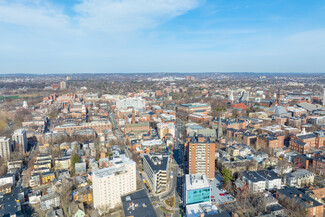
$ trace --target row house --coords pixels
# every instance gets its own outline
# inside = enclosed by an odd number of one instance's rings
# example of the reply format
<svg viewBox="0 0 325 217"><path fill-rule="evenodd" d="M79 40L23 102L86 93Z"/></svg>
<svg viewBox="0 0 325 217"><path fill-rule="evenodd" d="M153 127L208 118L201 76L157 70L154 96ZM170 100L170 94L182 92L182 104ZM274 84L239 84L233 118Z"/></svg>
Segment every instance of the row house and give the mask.
<svg viewBox="0 0 325 217"><path fill-rule="evenodd" d="M302 211L306 211L306 214L303 216L310 217L323 217L324 211L324 204L320 203L306 194L302 191L297 189L298 188L290 187L292 188L287 188L279 190L277 192L276 196L282 206L287 207L289 203L290 204L294 204L296 208L297 209L301 209Z"/></svg>
<svg viewBox="0 0 325 217"><path fill-rule="evenodd" d="M54 130L61 132L64 132L70 135L71 135L76 131L84 130L88 129L92 129L97 133L104 133L105 129L106 130L112 129L112 125L110 121L106 120L108 121L93 121L89 123L84 123L80 125L72 124L68 124L60 126L55 127Z"/></svg>
<svg viewBox="0 0 325 217"><path fill-rule="evenodd" d="M304 154L304 153L308 152L309 149L314 148L319 148L324 146L325 135L323 131L317 131L313 133L308 133L295 135L291 136L291 139L289 144L289 148L294 151Z"/></svg>
<svg viewBox="0 0 325 217"><path fill-rule="evenodd" d="M208 115L205 113L200 113L196 112L196 113L191 114L188 116L188 120L199 123L203 123L208 122L211 120L212 120L213 117L209 115Z"/></svg>
<svg viewBox="0 0 325 217"><path fill-rule="evenodd" d="M284 137L283 135L271 134L262 134L264 135L260 135L257 137L256 146L257 149L262 148L264 148L272 150L279 148L283 148L284 144Z"/></svg>
<svg viewBox="0 0 325 217"><path fill-rule="evenodd" d="M143 123L127 124L125 125L124 129L124 133L126 134L130 132L131 131L147 131L147 133L150 129L150 126L148 122L143 122Z"/></svg>

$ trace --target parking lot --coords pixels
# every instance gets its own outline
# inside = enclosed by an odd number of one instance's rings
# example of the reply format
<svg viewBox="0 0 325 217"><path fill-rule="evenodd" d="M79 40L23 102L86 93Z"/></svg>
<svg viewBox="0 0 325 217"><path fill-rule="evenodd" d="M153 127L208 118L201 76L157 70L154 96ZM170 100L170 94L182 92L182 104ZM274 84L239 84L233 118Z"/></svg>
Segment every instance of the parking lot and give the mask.
<svg viewBox="0 0 325 217"><path fill-rule="evenodd" d="M211 203L216 205L217 206L218 206L234 202L236 201L234 197L227 192L227 191L222 188L222 184L221 183L218 179L214 179L213 181L210 181L211 191Z"/></svg>

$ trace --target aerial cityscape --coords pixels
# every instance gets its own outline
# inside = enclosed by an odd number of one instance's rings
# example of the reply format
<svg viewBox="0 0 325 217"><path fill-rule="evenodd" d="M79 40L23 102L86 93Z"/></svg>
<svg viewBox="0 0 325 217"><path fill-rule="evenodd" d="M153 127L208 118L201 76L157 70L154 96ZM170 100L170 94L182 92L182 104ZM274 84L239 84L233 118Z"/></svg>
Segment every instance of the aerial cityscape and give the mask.
<svg viewBox="0 0 325 217"><path fill-rule="evenodd" d="M0 216L223 216L323 216L325 192L325 91L324 86L325 74L229 73L144 73L138 74L4 75L0 76L1 111L0 124L0 192Z"/></svg>
<svg viewBox="0 0 325 217"><path fill-rule="evenodd" d="M0 0L0 217L325 217L325 2L321 0L306 1L298 0Z"/></svg>

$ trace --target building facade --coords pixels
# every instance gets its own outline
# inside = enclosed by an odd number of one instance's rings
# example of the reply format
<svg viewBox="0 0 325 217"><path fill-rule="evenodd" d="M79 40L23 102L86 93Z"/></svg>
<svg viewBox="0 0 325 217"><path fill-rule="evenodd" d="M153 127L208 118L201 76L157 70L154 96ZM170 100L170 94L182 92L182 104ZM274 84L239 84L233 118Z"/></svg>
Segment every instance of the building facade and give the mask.
<svg viewBox="0 0 325 217"><path fill-rule="evenodd" d="M5 160L10 160L11 148L10 139L5 137L0 137L0 157L4 159Z"/></svg>
<svg viewBox="0 0 325 217"><path fill-rule="evenodd" d="M185 177L185 188L184 193L185 191L184 198L184 205L188 205L206 202L210 202L210 199L211 193L209 181L206 176L207 175L191 174L186 174Z"/></svg>
<svg viewBox="0 0 325 217"><path fill-rule="evenodd" d="M171 134L174 138L175 136L175 124L173 123L158 123L157 126L158 134L161 139L165 137L166 135L167 134Z"/></svg>
<svg viewBox="0 0 325 217"><path fill-rule="evenodd" d="M210 142L210 138L199 135L200 136L196 136L189 138L188 147L188 158L189 174L205 174L209 179L213 179L215 176L215 143L211 141Z"/></svg>
<svg viewBox="0 0 325 217"><path fill-rule="evenodd" d="M270 170L261 170L257 171L244 171L242 176L242 180L246 182L248 186L250 191L254 193L258 192L262 192L266 190L273 190L281 188L281 177L280 177L274 172Z"/></svg>
<svg viewBox="0 0 325 217"><path fill-rule="evenodd" d="M177 108L178 110L178 112L185 113L191 113L200 112L204 112L208 113L211 112L211 106L209 104L203 103L190 103L186 104L182 104Z"/></svg>
<svg viewBox="0 0 325 217"><path fill-rule="evenodd" d="M19 147L21 152L24 154L27 152L28 145L27 143L27 139L26 130L24 129L17 129L12 136L12 139L15 150L16 149L18 145Z"/></svg>
<svg viewBox="0 0 325 217"><path fill-rule="evenodd" d="M146 177L153 191L153 192L160 193L166 190L167 185L169 162L169 155L157 155L149 153L150 154L145 154L143 157L143 170Z"/></svg>
<svg viewBox="0 0 325 217"><path fill-rule="evenodd" d="M309 149L316 148L320 148L324 146L325 138L325 136L324 131L316 131L312 133L305 133L301 134L293 135L290 140L289 147L292 151L295 151L299 153L305 154Z"/></svg>
<svg viewBox="0 0 325 217"><path fill-rule="evenodd" d="M306 194L302 191L301 191L296 188L290 187L292 188L287 188L277 191L277 195L276 195L279 202L279 203L285 207L289 204L294 204L297 210L299 209L302 211L306 212L304 216L309 217L323 217L324 211L324 204L320 203Z"/></svg>
<svg viewBox="0 0 325 217"><path fill-rule="evenodd" d="M145 105L145 100L141 98L126 98L124 99L120 99L116 100L116 107L119 111L121 109L133 108L137 110L144 110L146 106Z"/></svg>
<svg viewBox="0 0 325 217"><path fill-rule="evenodd" d="M94 207L101 212L115 207L119 204L121 204L121 196L136 190L136 163L123 155L120 156L122 157L113 159L110 163L112 163L112 166L104 169L101 169L93 173L93 178L92 176L93 184L93 191Z"/></svg>

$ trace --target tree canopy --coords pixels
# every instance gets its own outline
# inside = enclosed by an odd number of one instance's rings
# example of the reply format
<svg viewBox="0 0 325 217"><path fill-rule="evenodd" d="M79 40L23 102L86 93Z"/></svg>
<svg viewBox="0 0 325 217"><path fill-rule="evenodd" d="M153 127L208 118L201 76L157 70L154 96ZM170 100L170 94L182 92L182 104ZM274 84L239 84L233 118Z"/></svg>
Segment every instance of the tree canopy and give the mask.
<svg viewBox="0 0 325 217"><path fill-rule="evenodd" d="M226 183L232 180L233 178L231 171L228 169L224 168L222 171L222 174L224 179L224 183Z"/></svg>

